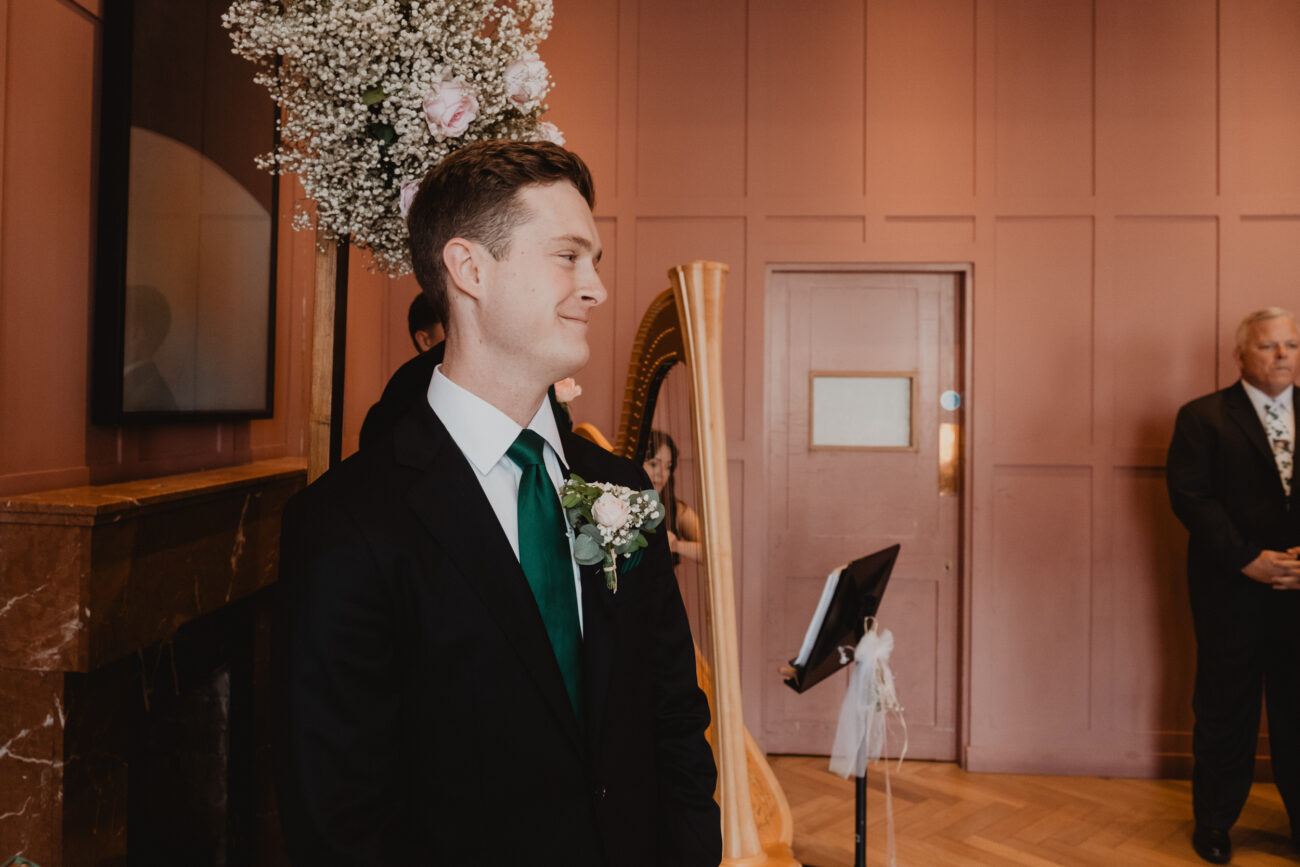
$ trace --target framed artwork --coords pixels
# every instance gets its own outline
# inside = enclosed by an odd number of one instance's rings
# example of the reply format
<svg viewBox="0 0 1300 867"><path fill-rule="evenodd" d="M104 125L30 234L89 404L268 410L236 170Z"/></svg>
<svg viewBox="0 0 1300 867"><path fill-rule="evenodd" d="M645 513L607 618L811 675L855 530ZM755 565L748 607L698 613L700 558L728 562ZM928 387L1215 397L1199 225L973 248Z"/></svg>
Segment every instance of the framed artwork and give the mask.
<svg viewBox="0 0 1300 867"><path fill-rule="evenodd" d="M277 111L262 87L253 83L253 66L232 54L230 38L219 22L229 0L105 0L104 9L97 278L94 295L92 420L101 424L270 417L273 410L273 393L277 178L255 165L255 158L275 149Z"/></svg>

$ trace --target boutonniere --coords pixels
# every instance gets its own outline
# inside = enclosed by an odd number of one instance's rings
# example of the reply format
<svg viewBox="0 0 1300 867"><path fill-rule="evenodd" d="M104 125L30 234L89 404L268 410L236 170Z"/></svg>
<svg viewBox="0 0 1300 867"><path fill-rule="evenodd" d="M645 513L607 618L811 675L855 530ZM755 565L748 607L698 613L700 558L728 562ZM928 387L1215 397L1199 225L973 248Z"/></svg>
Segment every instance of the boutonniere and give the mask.
<svg viewBox="0 0 1300 867"><path fill-rule="evenodd" d="M617 560L619 556L627 558L648 545L644 532L654 532L666 514L654 489L639 491L604 482L588 482L572 473L562 486L560 495L567 519L575 534L574 558L581 565L602 564L607 588L616 594L618 573Z"/></svg>

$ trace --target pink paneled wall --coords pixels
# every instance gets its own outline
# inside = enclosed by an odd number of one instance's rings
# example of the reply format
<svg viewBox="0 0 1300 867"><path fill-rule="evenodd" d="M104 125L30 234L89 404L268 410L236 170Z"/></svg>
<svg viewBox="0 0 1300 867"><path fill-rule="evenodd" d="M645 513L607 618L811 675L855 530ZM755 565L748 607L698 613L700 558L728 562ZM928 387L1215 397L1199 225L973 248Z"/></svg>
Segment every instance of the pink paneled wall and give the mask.
<svg viewBox="0 0 1300 867"><path fill-rule="evenodd" d="M1039 2L1035 0L830 0L813 4L560 1L546 56L556 73L553 118L597 168L603 233L615 260L612 345L599 347L578 415L612 427L637 312L662 285L665 266L702 255L733 265L725 348L736 537L747 558L739 579L749 728L760 733L765 694L785 688L757 663L774 614L761 609L766 520L763 374L766 272L771 263L952 262L974 264L970 522L965 576L964 751L972 768L1143 774L1180 770L1188 749L1192 647L1182 575L1185 535L1167 509L1162 457L1179 404L1234 379L1230 335L1239 316L1261 304L1300 305L1300 158L1293 146L1300 122L1300 8L1289 2Z"/></svg>
<svg viewBox="0 0 1300 867"><path fill-rule="evenodd" d="M775 263L972 263L969 531L963 573L963 750L972 768L1141 774L1177 769L1187 751L1192 650L1182 573L1184 534L1167 510L1161 465L1177 405L1236 378L1229 351L1236 319L1264 303L1300 307L1300 5L1290 0L824 0L800 4L760 0L556 0L555 29L543 52L555 75L552 118L594 168L610 302L600 309L575 415L613 432L637 319L674 263L703 256L731 264L724 357L747 724L760 733L765 693L785 689L763 660L766 521L764 378L767 267ZM275 418L249 424L104 431L87 425L88 313L93 263L98 3L63 0L0 0L0 494L302 452L313 264L311 237L287 231L295 185L282 188ZM344 449L353 448L363 414L390 372L411 354L403 317L415 284L372 276L357 253L352 256Z"/></svg>

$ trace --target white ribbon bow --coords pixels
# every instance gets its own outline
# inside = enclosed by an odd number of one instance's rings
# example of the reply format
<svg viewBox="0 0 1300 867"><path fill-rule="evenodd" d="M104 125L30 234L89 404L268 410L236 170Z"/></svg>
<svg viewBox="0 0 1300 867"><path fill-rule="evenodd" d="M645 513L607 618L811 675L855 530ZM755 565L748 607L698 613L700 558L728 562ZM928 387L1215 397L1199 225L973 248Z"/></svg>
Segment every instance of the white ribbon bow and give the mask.
<svg viewBox="0 0 1300 867"><path fill-rule="evenodd" d="M888 715L893 713L902 725L904 740L898 758L900 768L907 749L906 723L895 690L893 673L888 663L895 643L890 630L876 631L874 619L869 619L868 629L854 651L855 664L841 709L830 761L830 770L846 778L850 776L864 777L868 763L884 756ZM885 762L888 852L888 865L896 865L892 794L889 777L889 764ZM842 655L847 647L841 647Z"/></svg>

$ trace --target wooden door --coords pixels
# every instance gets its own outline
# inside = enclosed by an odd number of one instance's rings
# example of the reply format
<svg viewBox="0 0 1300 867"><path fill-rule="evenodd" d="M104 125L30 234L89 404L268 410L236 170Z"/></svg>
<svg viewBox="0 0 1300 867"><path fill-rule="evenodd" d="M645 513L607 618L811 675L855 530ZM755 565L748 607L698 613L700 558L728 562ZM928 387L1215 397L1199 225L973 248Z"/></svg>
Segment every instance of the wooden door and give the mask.
<svg viewBox="0 0 1300 867"><path fill-rule="evenodd" d="M775 672L797 649L828 574L839 565L898 542L902 549L877 619L895 634L893 668L906 719L910 757L949 760L957 758L961 489L960 444L964 409L961 272L841 271L775 271L770 275L768 305L768 544L764 583L765 671ZM829 754L848 675L846 671L799 696L772 676L764 691L764 747L769 752ZM941 445L952 460L941 460Z"/></svg>

